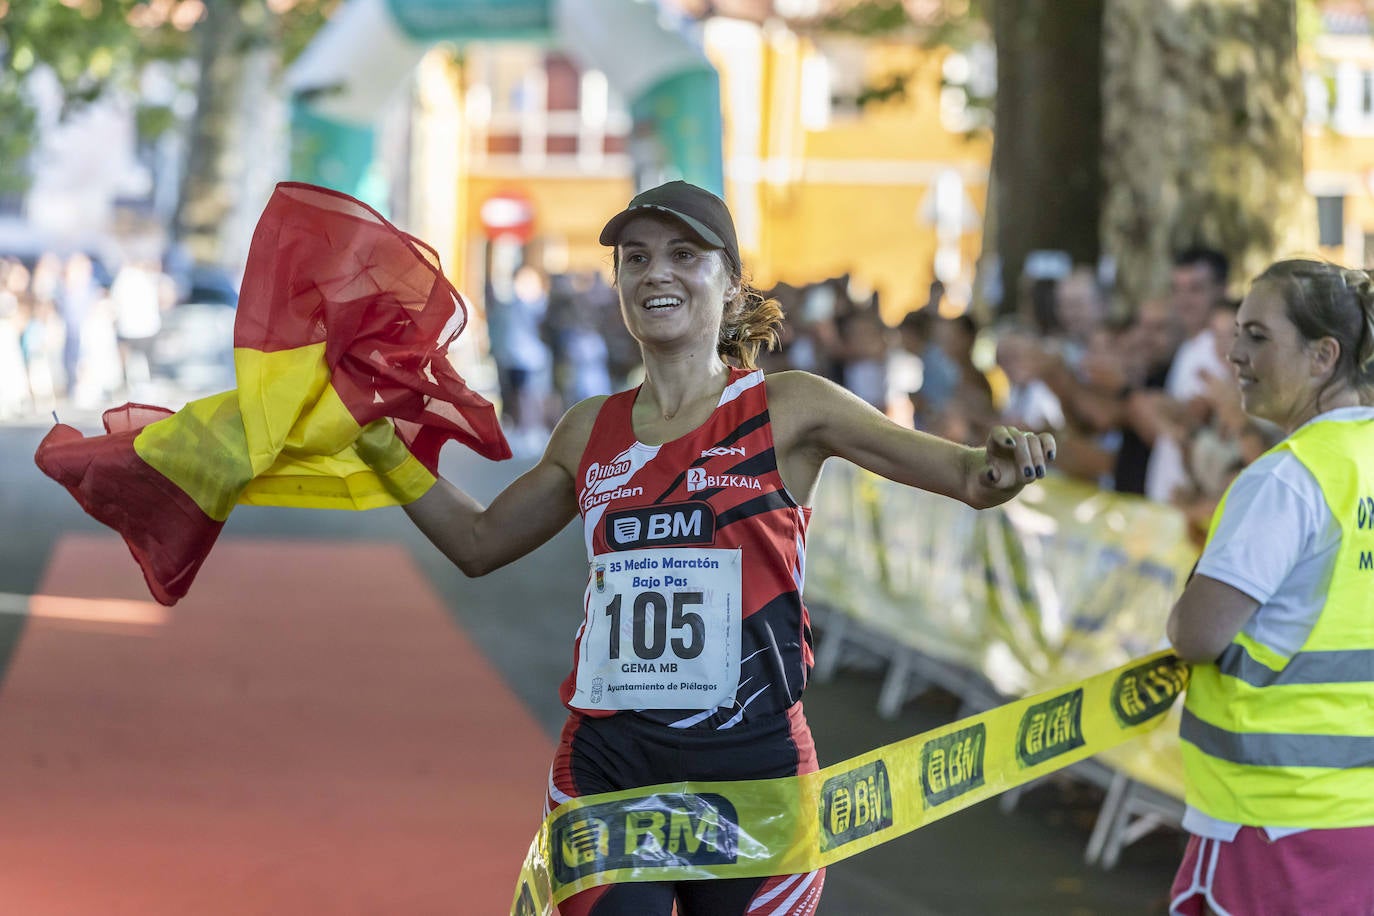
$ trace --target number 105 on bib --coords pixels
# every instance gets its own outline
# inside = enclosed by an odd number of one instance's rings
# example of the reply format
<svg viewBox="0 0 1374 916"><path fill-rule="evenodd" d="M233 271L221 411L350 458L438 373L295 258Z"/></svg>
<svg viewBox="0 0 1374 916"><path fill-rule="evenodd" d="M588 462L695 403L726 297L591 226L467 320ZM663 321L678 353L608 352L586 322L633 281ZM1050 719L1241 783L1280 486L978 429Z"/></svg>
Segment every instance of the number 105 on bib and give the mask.
<svg viewBox="0 0 1374 916"><path fill-rule="evenodd" d="M586 596L586 615L579 649L578 670L572 706L593 710L650 709L712 709L731 698L738 681L741 614L741 563L738 549L666 548L599 555L593 563Z"/></svg>

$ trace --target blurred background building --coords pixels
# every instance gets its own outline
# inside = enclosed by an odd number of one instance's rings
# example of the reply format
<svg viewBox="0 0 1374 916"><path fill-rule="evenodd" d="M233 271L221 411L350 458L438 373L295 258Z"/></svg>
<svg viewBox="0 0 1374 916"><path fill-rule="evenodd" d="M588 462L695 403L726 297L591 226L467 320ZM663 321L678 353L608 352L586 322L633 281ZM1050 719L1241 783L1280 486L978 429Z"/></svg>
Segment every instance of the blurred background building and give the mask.
<svg viewBox="0 0 1374 916"><path fill-rule="evenodd" d="M245 68L250 130L230 152L239 180L217 226L223 237L213 264L231 278L241 269L253 223L274 182L289 177L326 184L360 196L439 250L450 273L480 311L492 289L504 290L522 263L555 275L610 270L607 252L595 241L600 224L639 187L682 176L723 192L737 218L745 260L760 288L848 277L852 291L875 294L889 324L926 301L932 279L944 283L947 308L957 312L974 299L976 264L984 252L993 135L986 101L994 95L996 57L987 36L965 34L947 43L911 40L910 34L832 27L842 4L828 0L518 0L347 0L327 7L327 21L284 75L254 64ZM144 66L136 87L69 114L56 82L39 66L27 81L39 118L34 154L6 168L28 171L28 190L0 194L0 246L30 257L43 248L90 250L109 274L121 259L154 256L195 263L206 255L168 247L188 182L186 158L199 64L194 57ZM1315 202L1320 252L1346 264L1368 264L1374 242L1374 41L1361 3L1318 3L1319 27L1303 48L1306 186ZM911 18L943 5L908 3ZM172 19L189 0L167 0Z"/></svg>
<svg viewBox="0 0 1374 916"><path fill-rule="evenodd" d="M392 146L409 151L408 176L391 184L390 206L447 253L465 288L475 293L522 259L553 273L609 268L606 250L595 240L602 222L639 187L682 176L723 193L735 214L745 259L758 286L810 283L845 274L889 303L891 320L921 301L936 272L953 290L968 290L979 249L991 142L985 118L968 109L966 83L986 99L992 90L992 52L986 43L961 51L915 46L907 39L811 34L819 4L720 3L705 17L685 5L630 3L583 9L570 2L559 17L584 22L564 29L580 38L590 22L614 42L557 42L559 32L525 41L471 39L452 44L453 24L439 30L411 77L414 106L407 139ZM682 69L652 72L634 56L688 70L707 64L712 70L704 81L675 86ZM649 17L627 49L620 27L627 11ZM356 189L366 194L377 159L354 169ZM513 243L523 249L517 258L501 250ZM807 14L793 25L782 13ZM721 117L701 114L714 104ZM312 66L308 51L300 70Z"/></svg>

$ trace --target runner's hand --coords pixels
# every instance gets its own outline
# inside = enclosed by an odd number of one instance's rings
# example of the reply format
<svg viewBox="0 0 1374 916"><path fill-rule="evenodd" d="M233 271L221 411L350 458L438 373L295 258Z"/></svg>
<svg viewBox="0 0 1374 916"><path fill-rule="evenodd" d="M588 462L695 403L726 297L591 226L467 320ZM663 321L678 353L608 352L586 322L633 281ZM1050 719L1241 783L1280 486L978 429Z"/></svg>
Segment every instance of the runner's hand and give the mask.
<svg viewBox="0 0 1374 916"><path fill-rule="evenodd" d="M386 417L382 417L363 427L354 443L354 447L360 459L379 475L384 475L393 469L409 455L403 446L398 450L399 441L392 421Z"/></svg>
<svg viewBox="0 0 1374 916"><path fill-rule="evenodd" d="M364 427L353 444L356 454L373 472L382 486L399 505L408 505L432 488L436 480L436 476L414 458L407 445L398 434L394 423L390 418L382 417Z"/></svg>
<svg viewBox="0 0 1374 916"><path fill-rule="evenodd" d="M986 485L1000 490L1019 489L1035 479L1044 477L1048 463L1055 459L1056 443L1052 434L1027 432L1011 426L996 426L990 432L985 448L986 462L981 474L981 481Z"/></svg>

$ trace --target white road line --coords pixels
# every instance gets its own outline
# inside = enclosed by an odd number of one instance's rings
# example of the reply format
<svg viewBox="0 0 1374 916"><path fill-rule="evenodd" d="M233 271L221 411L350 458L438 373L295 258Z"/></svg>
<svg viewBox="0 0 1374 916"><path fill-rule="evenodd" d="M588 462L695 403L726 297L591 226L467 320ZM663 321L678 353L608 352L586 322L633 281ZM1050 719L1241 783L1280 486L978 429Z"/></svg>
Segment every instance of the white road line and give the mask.
<svg viewBox="0 0 1374 916"><path fill-rule="evenodd" d="M167 608L149 601L112 598L84 598L48 595L28 595L0 592L0 614L8 614L101 624L145 626L160 626L167 623L170 617Z"/></svg>

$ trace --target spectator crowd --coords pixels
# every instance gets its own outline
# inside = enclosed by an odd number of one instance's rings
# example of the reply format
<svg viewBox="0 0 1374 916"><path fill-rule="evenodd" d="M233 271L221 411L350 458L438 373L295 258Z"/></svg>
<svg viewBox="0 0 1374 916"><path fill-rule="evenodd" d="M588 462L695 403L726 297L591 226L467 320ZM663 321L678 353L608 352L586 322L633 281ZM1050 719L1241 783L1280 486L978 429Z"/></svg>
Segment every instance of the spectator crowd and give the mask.
<svg viewBox="0 0 1374 916"><path fill-rule="evenodd" d="M164 326L164 316L184 296L158 261L130 259L111 277L103 264L82 250L64 254L47 250L31 260L16 256L0 257L0 420L46 415L66 406L86 410L111 406L118 398L137 398L154 375L155 345Z"/></svg>
<svg viewBox="0 0 1374 916"><path fill-rule="evenodd" d="M1237 472L1276 441L1276 430L1244 415L1226 356L1238 303L1228 297L1229 264L1222 253L1198 246L1175 255L1168 295L1115 309L1094 270L1065 263L1024 283L1021 314L984 325L952 305L938 280L893 325L885 320L877 296L847 275L804 286L780 284L769 292L787 315L780 349L764 356L766 370L803 369L828 377L899 422L961 442L980 443L994 424L1005 423L1057 434L1059 472L1109 489L1175 505L1185 512L1200 539L1218 499ZM91 410L136 397L158 369L157 342L167 336L168 315L189 293L157 261L131 260L112 275L86 253L46 253L29 262L16 257L0 258L0 419L44 415L65 405ZM505 427L517 453L537 454L561 413L578 400L638 382L638 350L619 317L616 293L599 270L548 276L529 264L516 271L508 283L488 288L484 316Z"/></svg>
<svg viewBox="0 0 1374 916"><path fill-rule="evenodd" d="M1278 440L1277 429L1245 416L1227 357L1238 302L1228 297L1229 262L1219 251L1196 246L1177 253L1171 267L1169 293L1131 308L1114 308L1094 269L1065 264L1060 272L1025 283L1021 313L983 326L969 312L951 310L939 282L891 328L883 321L876 295L854 296L847 277L801 288L782 286L772 291L790 317L784 347L772 356L770 368L802 368L828 376L900 422L969 444L981 444L991 427L1002 422L1037 431L1053 431L1060 446L1057 471L1108 489L1174 505L1184 512L1199 544L1218 501L1237 472Z"/></svg>

